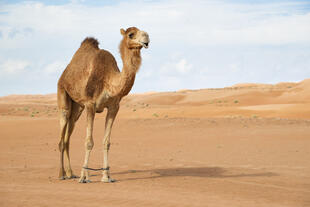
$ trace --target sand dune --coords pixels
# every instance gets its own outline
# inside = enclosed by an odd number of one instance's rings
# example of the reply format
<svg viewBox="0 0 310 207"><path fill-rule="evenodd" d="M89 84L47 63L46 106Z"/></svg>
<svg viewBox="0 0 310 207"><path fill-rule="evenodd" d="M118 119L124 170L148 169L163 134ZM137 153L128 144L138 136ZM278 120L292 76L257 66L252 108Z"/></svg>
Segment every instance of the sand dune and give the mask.
<svg viewBox="0 0 310 207"><path fill-rule="evenodd" d="M174 92L135 94L130 95L122 101L122 105L121 116L125 118L136 117L152 118L154 113L161 116L176 117L200 117L249 116L269 117L298 118L304 119L310 117L310 78L298 83L281 83L273 85L269 84L238 84L233 86L220 89L184 90ZM48 116L52 117L56 116L56 94L51 94L47 95L13 95L4 97L0 97L0 115L13 116L26 116L37 117Z"/></svg>
<svg viewBox="0 0 310 207"><path fill-rule="evenodd" d="M57 179L59 156L57 148L59 127L57 115L56 94L40 95L13 95L0 97L0 196L0 206L103 206L179 206L205 206L220 207L224 206L257 207L305 207L310 205L310 78L297 83L259 84L238 84L231 87L158 93L131 94L122 100L121 108L113 129L112 137L111 158L110 162L112 176L119 181L111 185L100 183L100 172L91 172L91 184L78 184L77 179L61 181ZM84 154L85 113L78 122L71 141L71 162L75 173L79 175ZM91 167L102 167L102 141L105 112L96 116L94 135L95 146L92 152L90 163Z"/></svg>

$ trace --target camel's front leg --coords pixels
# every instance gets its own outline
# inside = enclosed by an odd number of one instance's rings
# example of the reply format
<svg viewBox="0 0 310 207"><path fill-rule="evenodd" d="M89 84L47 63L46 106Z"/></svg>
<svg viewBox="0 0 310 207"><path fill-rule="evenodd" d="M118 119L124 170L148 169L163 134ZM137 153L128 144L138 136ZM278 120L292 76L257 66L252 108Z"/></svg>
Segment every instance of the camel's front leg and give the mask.
<svg viewBox="0 0 310 207"><path fill-rule="evenodd" d="M113 108L109 108L108 111L106 119L104 136L103 145L104 149L103 151L104 157L103 168L107 170L104 170L103 172L103 176L101 181L104 182L114 182L115 180L110 177L108 159L108 154L110 146L110 138L112 126L118 111L119 107L118 105Z"/></svg>
<svg viewBox="0 0 310 207"><path fill-rule="evenodd" d="M80 176L79 182L82 183L90 182L88 170L84 168L88 168L88 164L90 153L92 149L94 144L92 135L93 129L93 125L95 113L95 106L93 105L88 105L87 107L86 105L87 113L87 133L85 145L86 150L85 154L85 158L83 166L81 173L81 178Z"/></svg>

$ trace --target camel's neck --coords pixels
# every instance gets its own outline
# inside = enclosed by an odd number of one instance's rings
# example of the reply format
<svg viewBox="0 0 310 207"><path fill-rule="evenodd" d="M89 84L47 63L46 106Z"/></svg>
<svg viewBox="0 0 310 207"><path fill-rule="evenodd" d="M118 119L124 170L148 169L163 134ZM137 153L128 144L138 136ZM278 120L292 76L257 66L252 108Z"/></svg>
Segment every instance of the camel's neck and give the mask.
<svg viewBox="0 0 310 207"><path fill-rule="evenodd" d="M126 96L130 91L134 83L135 77L138 70L141 64L141 62L140 49L129 49L125 46L125 42L123 40L120 45L120 52L123 63L123 67L121 73L120 83L119 88L119 95L124 96Z"/></svg>

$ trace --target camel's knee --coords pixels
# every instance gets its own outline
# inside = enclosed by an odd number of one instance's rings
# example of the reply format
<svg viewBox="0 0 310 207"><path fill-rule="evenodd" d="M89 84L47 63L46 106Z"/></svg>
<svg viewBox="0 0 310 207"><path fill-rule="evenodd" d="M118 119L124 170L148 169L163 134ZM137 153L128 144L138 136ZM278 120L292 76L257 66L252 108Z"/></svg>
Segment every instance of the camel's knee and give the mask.
<svg viewBox="0 0 310 207"><path fill-rule="evenodd" d="M58 147L59 145L59 151L62 152L64 151L65 147L64 142L62 141L60 141Z"/></svg>
<svg viewBox="0 0 310 207"><path fill-rule="evenodd" d="M110 148L110 143L104 143L104 150L109 150Z"/></svg>
<svg viewBox="0 0 310 207"><path fill-rule="evenodd" d="M60 111L59 111L61 119L68 121L70 117L71 111L68 109L60 109Z"/></svg>
<svg viewBox="0 0 310 207"><path fill-rule="evenodd" d="M88 150L92 150L92 149L94 145L94 143L92 139L87 139L85 145L86 149Z"/></svg>
<svg viewBox="0 0 310 207"><path fill-rule="evenodd" d="M59 112L60 116L60 125L61 133L64 133L68 122L69 122L70 114L69 110L63 110L63 109Z"/></svg>

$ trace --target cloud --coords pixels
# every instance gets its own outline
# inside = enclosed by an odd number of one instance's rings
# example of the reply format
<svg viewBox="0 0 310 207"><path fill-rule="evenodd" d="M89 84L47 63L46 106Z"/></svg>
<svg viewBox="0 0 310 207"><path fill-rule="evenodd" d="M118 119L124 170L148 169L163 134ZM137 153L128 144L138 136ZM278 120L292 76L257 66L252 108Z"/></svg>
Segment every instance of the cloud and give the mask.
<svg viewBox="0 0 310 207"><path fill-rule="evenodd" d="M65 62L58 61L51 63L46 66L45 65L44 72L49 75L52 74L58 74L62 73L62 72L65 68L66 67L66 63Z"/></svg>
<svg viewBox="0 0 310 207"><path fill-rule="evenodd" d="M191 71L191 67L192 69L192 64L189 64L187 60L185 58L181 58L183 59L169 61L169 62L164 64L161 68L161 70L160 70L162 74L180 75L184 75Z"/></svg>
<svg viewBox="0 0 310 207"><path fill-rule="evenodd" d="M1 10L7 15L2 15L1 22L12 27L2 29L8 33L17 30L21 30L25 25L35 31L49 35L64 35L79 36L86 33L96 34L103 33L110 37L109 33L114 29L118 30L122 26L136 25L150 30L156 39L163 41L173 41L173 39L194 44L234 44L238 43L265 44L279 44L297 42L310 42L308 36L310 28L305 25L310 24L310 13L300 13L299 7L307 3L267 3L262 5L225 3L218 1L196 1L192 2L184 1L148 2L147 3L138 1L134 3L120 3L113 6L106 6L98 7L80 3L80 1L73 1L73 3L69 3L62 5L46 5L42 3L28 2L4 6ZM292 10L291 7L296 7L296 10Z"/></svg>
<svg viewBox="0 0 310 207"><path fill-rule="evenodd" d="M6 60L6 61L0 64L0 73L3 75L14 75L19 74L25 71L25 70L30 64L29 62L22 60Z"/></svg>
<svg viewBox="0 0 310 207"><path fill-rule="evenodd" d="M189 72L191 70L192 66L192 65L188 63L186 59L181 59L177 64L176 62L176 67L177 71L178 71L183 74L185 74Z"/></svg>

